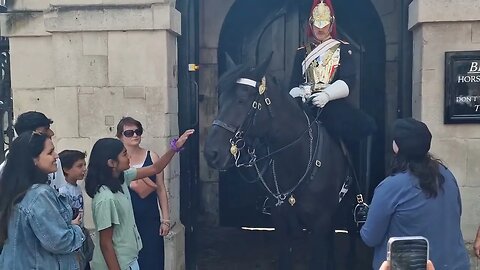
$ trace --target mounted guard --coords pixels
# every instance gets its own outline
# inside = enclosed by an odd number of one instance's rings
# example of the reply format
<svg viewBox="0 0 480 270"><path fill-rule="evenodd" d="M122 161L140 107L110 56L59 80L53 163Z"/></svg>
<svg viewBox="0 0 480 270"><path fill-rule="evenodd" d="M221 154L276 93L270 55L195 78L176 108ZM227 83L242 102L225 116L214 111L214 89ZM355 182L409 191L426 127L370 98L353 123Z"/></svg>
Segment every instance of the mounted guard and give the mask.
<svg viewBox="0 0 480 270"><path fill-rule="evenodd" d="M356 85L356 72L354 50L348 42L337 39L335 16L331 0L314 0L311 9L307 30L308 42L297 50L290 86L290 95L295 98L301 99L306 106L308 110L314 108L314 115L322 122L333 137L339 140L353 170L353 165L349 156L346 145L356 144L367 137L372 135L376 129L375 122L370 116L348 103L345 99ZM354 218L358 225L365 221L368 208L363 199L362 191L358 190L357 201ZM358 189L360 189L358 183L359 179L354 176ZM371 140L369 138L367 147L370 148ZM343 190L348 191L348 184Z"/></svg>
<svg viewBox="0 0 480 270"><path fill-rule="evenodd" d="M305 103L322 109L319 118L325 125L327 129L334 137L351 142L357 142L366 137L373 134L376 128L374 120L365 113L354 107L344 99L356 85L356 72L354 56L354 50L348 42L337 39L335 16L331 0L314 0L312 6L307 29L308 42L303 46L297 49L290 85L290 95L295 98L299 98Z"/></svg>

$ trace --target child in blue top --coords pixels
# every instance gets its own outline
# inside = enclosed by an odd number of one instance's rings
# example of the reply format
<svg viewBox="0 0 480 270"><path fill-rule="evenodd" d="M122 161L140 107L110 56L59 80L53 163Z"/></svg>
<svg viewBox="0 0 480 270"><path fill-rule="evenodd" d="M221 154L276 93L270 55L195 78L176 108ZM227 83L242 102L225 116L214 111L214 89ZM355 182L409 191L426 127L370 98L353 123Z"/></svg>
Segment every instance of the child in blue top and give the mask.
<svg viewBox="0 0 480 270"><path fill-rule="evenodd" d="M142 244L135 222L128 186L131 181L160 173L168 164L176 153L181 149L188 138L195 130L186 130L178 140L174 140L169 150L158 160L148 167L129 169L129 159L125 148L120 140L111 138L99 139L92 148L85 185L87 194L93 198L92 205L93 218L98 235L91 268L99 270L139 269L137 260Z"/></svg>

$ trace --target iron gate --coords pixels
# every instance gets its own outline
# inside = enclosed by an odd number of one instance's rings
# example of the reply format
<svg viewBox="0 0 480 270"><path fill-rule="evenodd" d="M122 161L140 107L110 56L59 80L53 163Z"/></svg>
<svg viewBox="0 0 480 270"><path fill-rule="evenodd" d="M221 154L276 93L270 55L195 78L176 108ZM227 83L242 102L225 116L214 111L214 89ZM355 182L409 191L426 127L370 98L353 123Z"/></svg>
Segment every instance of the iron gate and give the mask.
<svg viewBox="0 0 480 270"><path fill-rule="evenodd" d="M11 87L10 64L9 43L8 38L4 37L0 37L0 67L1 71L0 76L0 129L2 132L2 138L3 142L1 147L2 147L0 154L0 160L2 163L5 158L5 155L8 150L8 148L13 139L14 135L13 126L13 104ZM6 13L6 6L0 6L0 13Z"/></svg>

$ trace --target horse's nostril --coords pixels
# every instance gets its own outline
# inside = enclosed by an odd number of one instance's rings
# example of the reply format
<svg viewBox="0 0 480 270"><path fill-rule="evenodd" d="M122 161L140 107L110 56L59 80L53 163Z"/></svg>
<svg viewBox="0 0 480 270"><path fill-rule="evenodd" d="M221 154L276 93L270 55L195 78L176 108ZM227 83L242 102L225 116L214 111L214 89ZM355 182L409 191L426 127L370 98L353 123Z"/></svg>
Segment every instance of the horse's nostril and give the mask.
<svg viewBox="0 0 480 270"><path fill-rule="evenodd" d="M205 151L205 156L208 161L214 161L218 155L218 151L212 149L208 149L210 150Z"/></svg>

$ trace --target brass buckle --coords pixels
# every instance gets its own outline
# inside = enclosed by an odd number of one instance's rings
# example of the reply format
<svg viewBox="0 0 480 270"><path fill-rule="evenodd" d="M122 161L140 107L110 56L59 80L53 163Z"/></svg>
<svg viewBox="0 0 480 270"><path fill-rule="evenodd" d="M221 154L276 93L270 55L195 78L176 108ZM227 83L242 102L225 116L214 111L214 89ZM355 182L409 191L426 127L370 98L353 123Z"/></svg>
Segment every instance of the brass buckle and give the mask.
<svg viewBox="0 0 480 270"><path fill-rule="evenodd" d="M357 196L356 194L357 203L359 204L363 204L364 202L362 194L358 194Z"/></svg>

